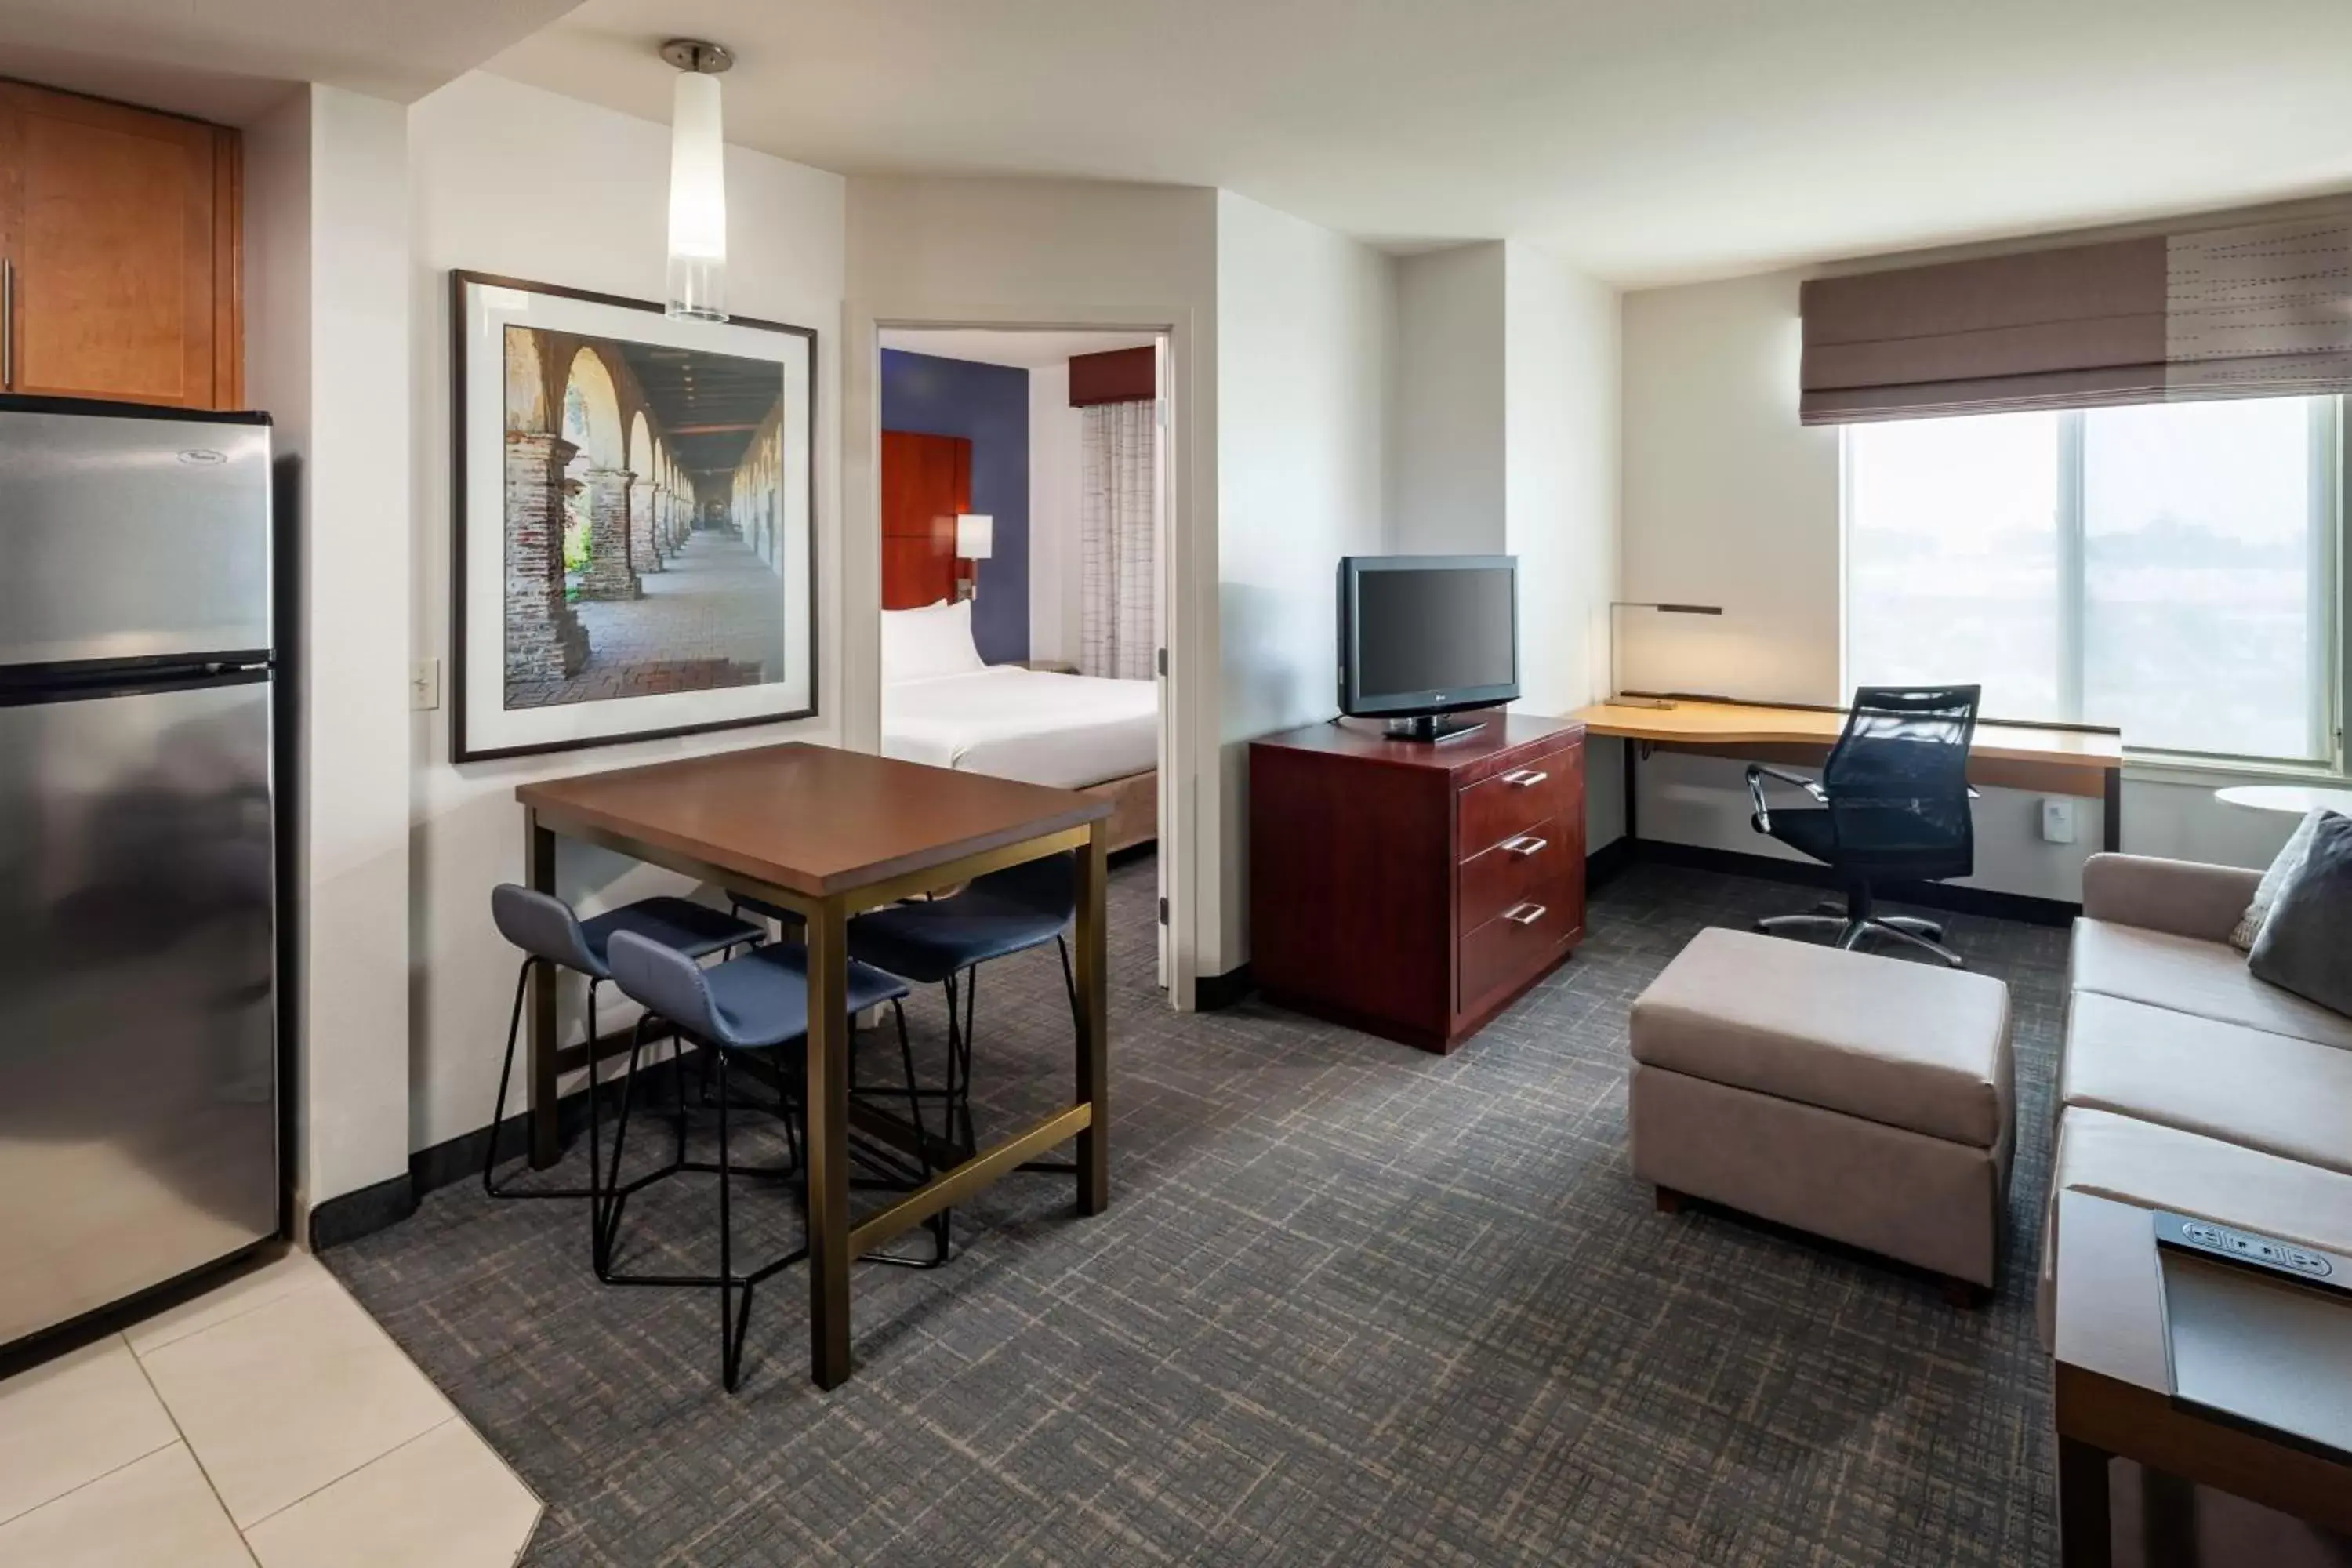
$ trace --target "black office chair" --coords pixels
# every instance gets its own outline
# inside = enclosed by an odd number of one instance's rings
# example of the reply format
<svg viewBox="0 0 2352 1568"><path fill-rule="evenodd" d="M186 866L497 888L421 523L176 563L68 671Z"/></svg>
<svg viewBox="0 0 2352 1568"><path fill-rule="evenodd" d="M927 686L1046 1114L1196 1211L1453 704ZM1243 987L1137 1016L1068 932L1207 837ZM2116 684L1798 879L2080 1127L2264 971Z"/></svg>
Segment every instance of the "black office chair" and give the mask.
<svg viewBox="0 0 2352 1568"><path fill-rule="evenodd" d="M1843 735L1830 754L1819 782L1770 767L1750 764L1746 774L1754 806L1753 827L1842 872L1848 887L1844 906L1827 904L1812 914L1765 917L1756 926L1768 934L1838 928L1837 946L1853 950L1873 934L1887 935L1925 949L1956 968L1962 957L1941 944L1942 926L1928 920L1874 912L1874 886L1886 880L1933 880L1968 875L1973 870L1972 791L1965 774L1982 689L1972 685L1943 688L1861 688L1856 690ZM1817 805L1775 811L1768 806L1763 782L1768 778L1801 788Z"/></svg>

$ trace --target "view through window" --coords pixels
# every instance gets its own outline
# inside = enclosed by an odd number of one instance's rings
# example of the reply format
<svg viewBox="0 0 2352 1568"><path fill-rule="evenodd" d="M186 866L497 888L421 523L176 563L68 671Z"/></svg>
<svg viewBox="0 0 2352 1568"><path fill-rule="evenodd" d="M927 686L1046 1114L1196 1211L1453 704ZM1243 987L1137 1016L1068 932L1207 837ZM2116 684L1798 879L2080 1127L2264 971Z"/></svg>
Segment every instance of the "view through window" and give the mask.
<svg viewBox="0 0 2352 1568"><path fill-rule="evenodd" d="M2134 749L2291 760L2323 760L2332 752L2331 572L2339 409L2335 398L2257 398L1864 424L1845 430L1846 664L1853 684L1981 683L1987 717L2116 724Z"/></svg>

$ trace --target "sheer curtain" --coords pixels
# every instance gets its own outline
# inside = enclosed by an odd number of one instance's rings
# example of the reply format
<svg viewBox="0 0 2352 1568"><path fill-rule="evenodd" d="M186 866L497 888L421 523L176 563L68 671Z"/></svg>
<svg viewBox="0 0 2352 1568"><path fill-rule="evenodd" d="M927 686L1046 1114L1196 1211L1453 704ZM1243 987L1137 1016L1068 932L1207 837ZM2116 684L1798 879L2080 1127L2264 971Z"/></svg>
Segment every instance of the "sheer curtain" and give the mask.
<svg viewBox="0 0 2352 1568"><path fill-rule="evenodd" d="M1139 400L1094 405L1084 409L1084 458L1081 510L1082 557L1081 674L1137 680L1153 679L1158 637L1154 559L1158 425L1155 402Z"/></svg>

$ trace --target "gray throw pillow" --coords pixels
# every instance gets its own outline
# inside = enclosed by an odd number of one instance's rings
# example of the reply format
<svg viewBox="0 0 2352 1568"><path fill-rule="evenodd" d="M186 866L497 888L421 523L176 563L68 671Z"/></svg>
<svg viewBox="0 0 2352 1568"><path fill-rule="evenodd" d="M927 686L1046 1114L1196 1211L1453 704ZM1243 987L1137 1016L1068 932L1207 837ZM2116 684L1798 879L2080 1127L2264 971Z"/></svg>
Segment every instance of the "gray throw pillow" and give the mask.
<svg viewBox="0 0 2352 1568"><path fill-rule="evenodd" d="M2330 812L2315 825L2304 861L2283 887L2248 957L2254 976L2340 1014L2352 1016L2352 818Z"/></svg>

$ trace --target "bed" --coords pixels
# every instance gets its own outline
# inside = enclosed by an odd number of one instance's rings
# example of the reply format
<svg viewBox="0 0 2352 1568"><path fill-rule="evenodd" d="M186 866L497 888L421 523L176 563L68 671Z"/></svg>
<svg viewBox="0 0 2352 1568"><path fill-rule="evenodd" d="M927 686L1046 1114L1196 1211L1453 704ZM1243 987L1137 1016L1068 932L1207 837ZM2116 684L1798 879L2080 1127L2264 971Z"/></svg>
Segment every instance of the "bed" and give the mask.
<svg viewBox="0 0 2352 1568"><path fill-rule="evenodd" d="M1159 715L1156 682L1103 679L982 663L971 640L969 602L884 613L882 750L886 756L1103 795L1114 804L1108 836L1113 851L1152 840L1157 837Z"/></svg>

